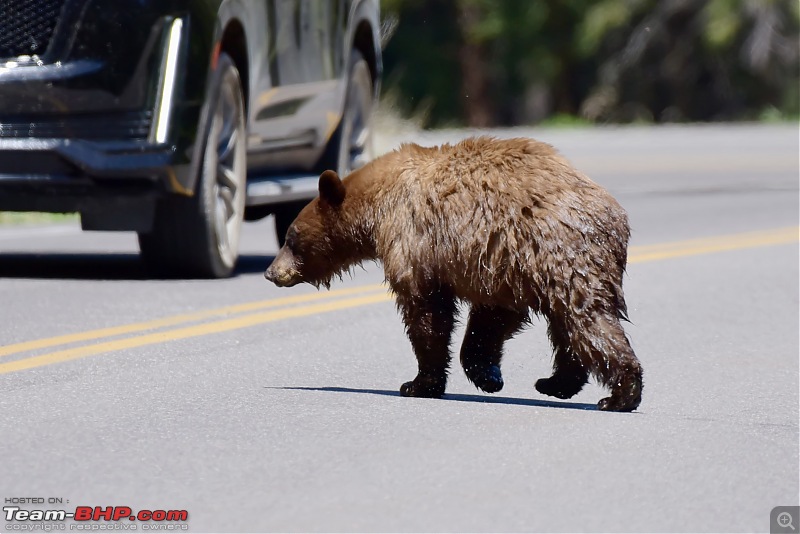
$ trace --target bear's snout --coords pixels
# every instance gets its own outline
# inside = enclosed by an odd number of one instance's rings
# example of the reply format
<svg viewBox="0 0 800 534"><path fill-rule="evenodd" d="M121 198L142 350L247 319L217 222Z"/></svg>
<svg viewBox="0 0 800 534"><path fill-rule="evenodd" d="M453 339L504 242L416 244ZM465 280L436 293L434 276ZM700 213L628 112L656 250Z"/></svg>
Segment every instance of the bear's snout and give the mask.
<svg viewBox="0 0 800 534"><path fill-rule="evenodd" d="M290 287L302 282L300 274L294 267L292 259L290 254L286 254L282 248L277 256L266 270L264 274L265 278L279 287Z"/></svg>
<svg viewBox="0 0 800 534"><path fill-rule="evenodd" d="M265 278L279 287L290 287L300 283L299 277L297 272L293 270L283 270L274 269L271 265L265 272Z"/></svg>

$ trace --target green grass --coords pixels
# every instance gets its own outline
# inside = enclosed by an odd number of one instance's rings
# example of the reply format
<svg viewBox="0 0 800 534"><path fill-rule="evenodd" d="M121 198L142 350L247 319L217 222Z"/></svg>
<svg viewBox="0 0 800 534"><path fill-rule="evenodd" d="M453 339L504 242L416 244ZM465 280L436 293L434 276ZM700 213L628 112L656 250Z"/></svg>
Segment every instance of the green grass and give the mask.
<svg viewBox="0 0 800 534"><path fill-rule="evenodd" d="M562 114L555 114L544 119L539 124L539 126L548 127L563 127L568 128L593 126L592 122L575 115L566 114L560 113Z"/></svg>
<svg viewBox="0 0 800 534"><path fill-rule="evenodd" d="M29 212L0 212L0 225L15 225L38 224L47 224L69 222L78 221L80 216L76 213L60 214Z"/></svg>
<svg viewBox="0 0 800 534"><path fill-rule="evenodd" d="M800 117L798 114L788 113L771 106L762 110L758 117L759 122L772 123L776 123L797 122Z"/></svg>

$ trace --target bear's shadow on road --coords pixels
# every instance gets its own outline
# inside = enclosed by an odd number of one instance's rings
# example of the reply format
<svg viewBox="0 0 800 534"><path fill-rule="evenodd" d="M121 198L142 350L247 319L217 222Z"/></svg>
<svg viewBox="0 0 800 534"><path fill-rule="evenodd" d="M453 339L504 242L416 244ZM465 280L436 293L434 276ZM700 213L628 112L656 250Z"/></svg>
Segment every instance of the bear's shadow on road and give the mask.
<svg viewBox="0 0 800 534"><path fill-rule="evenodd" d="M439 400L491 404L521 405L534 407L568 409L591 411L599 410L595 404L552 401L523 398L492 396L487 396L476 394L453 394L447 393ZM366 394L383 396L400 397L399 391L340 387L274 387L266 386L266 389L296 391Z"/></svg>
<svg viewBox="0 0 800 534"><path fill-rule="evenodd" d="M82 280L158 280L169 279L162 276L153 276L148 270L138 254L124 253L103 254L89 253L0 253L0 278L20 278ZM273 259L273 255L241 255L233 276L259 273L263 273Z"/></svg>

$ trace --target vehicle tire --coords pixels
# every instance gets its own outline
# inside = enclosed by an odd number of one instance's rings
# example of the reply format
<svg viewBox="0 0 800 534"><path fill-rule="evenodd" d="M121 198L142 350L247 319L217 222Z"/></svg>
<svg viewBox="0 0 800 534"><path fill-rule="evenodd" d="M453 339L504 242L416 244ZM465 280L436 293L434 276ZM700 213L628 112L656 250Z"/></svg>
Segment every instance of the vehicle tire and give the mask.
<svg viewBox="0 0 800 534"><path fill-rule="evenodd" d="M152 232L139 234L140 251L145 262L155 274L207 278L221 278L229 276L234 270L238 257L238 248L245 205L246 185L246 133L243 94L239 74L231 58L221 52L208 90L198 140L203 145L197 153L200 161L192 167L199 169L194 195L190 197L173 196L159 203Z"/></svg>
<svg viewBox="0 0 800 534"><path fill-rule="evenodd" d="M373 156L372 130L370 124L373 102L373 83L368 64L358 50L353 50L351 54L344 109L341 121L331 138L318 167L319 172L333 168L342 177L370 161ZM274 214L276 234L280 247L284 244L286 231L307 202L288 203L277 208Z"/></svg>
<svg viewBox="0 0 800 534"><path fill-rule="evenodd" d="M337 149L335 169L339 175L343 177L369 162L373 156L373 144L371 124L371 118L373 103L373 85L372 76L367 62L358 50L353 50L351 53L347 92L342 120L333 135L330 144Z"/></svg>

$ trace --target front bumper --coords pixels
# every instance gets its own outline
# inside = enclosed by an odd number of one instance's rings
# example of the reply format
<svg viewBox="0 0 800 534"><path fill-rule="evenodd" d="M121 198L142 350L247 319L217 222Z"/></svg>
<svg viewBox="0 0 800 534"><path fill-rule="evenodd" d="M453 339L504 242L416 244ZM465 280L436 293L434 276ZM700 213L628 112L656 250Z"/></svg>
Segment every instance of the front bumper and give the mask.
<svg viewBox="0 0 800 534"><path fill-rule="evenodd" d="M81 212L83 229L92 230L129 230L145 232L151 229L155 205L158 199L169 193L192 195L181 184L182 175L189 172L188 164L174 165L174 152L172 147L141 142L100 142L71 139L0 139L0 211Z"/></svg>
<svg viewBox="0 0 800 534"><path fill-rule="evenodd" d="M78 139L32 139L0 139L0 186L21 181L26 182L46 180L60 180L71 181L80 176L98 180L115 178L120 179L142 179L154 182L169 175L174 157L173 147L142 142L100 142Z"/></svg>

